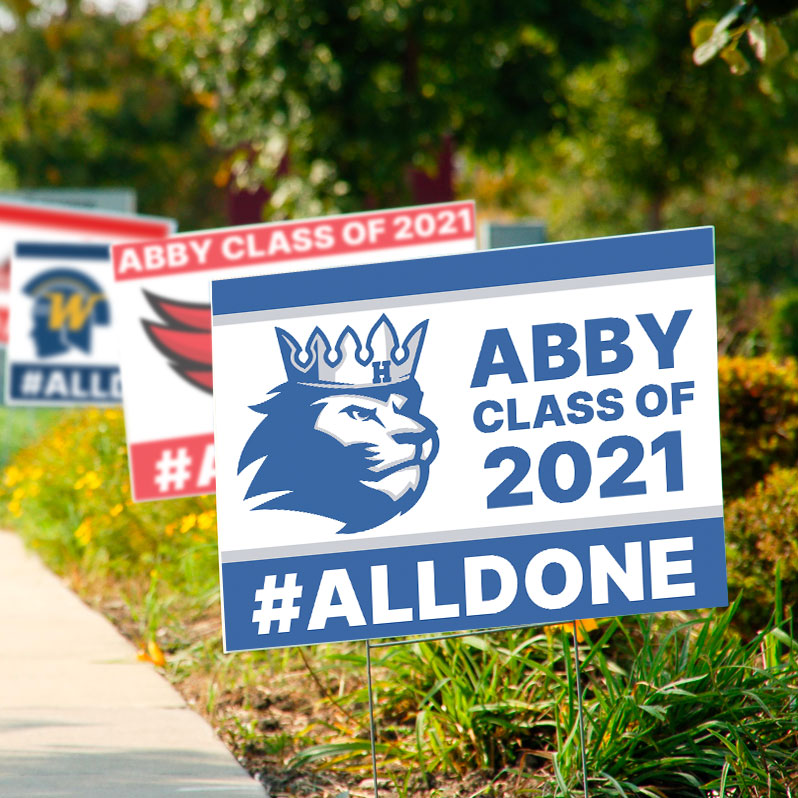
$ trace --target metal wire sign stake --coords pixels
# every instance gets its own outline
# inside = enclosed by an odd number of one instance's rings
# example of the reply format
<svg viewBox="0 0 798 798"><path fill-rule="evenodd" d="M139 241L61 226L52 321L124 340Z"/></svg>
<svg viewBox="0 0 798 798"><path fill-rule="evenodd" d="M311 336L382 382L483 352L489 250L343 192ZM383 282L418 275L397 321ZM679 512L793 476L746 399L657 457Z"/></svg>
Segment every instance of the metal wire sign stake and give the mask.
<svg viewBox="0 0 798 798"><path fill-rule="evenodd" d="M577 688L578 706L578 713L580 732L580 745L583 783L584 797L588 798L588 782L584 724L583 707L583 699L581 681L579 654L579 647L577 623L574 619L572 626L575 670L575 679Z"/></svg>
<svg viewBox="0 0 798 798"><path fill-rule="evenodd" d="M371 649L466 637L480 633L476 631L445 634L407 640L397 640L374 644L368 638L365 642L366 654L370 732L370 743L374 798L379 798L378 768L376 754L376 737L375 706L373 694L373 684L371 654ZM578 715L580 731L580 748L584 797L589 798L583 710L583 701L579 655L577 622L573 620L572 625L575 671L578 705ZM518 626L495 631L511 631L534 628L533 626Z"/></svg>

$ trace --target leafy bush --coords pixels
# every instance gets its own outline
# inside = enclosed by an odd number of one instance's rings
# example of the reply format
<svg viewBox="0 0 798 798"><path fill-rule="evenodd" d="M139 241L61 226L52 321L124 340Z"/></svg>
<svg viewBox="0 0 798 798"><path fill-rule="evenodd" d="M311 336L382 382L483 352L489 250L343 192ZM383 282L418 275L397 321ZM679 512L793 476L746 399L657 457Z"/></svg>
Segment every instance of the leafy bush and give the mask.
<svg viewBox="0 0 798 798"><path fill-rule="evenodd" d="M180 604L200 609L214 601L218 593L218 569L216 551L216 516L214 496L159 502L135 503L130 499L123 417L119 409L69 411L38 441L19 451L6 469L0 487L0 520L16 528L56 572L71 577L76 586L110 578L118 589L128 592L128 604L139 609L141 635L151 632L165 613Z"/></svg>
<svg viewBox="0 0 798 798"><path fill-rule="evenodd" d="M786 795L798 785L798 659L798 643L776 622L746 642L731 627L740 606L738 600L727 610L692 619L672 614L609 619L600 625L601 634L580 647L590 794L596 796L705 796L713 792L728 796ZM581 765L575 668L569 630L529 629L429 642L412 642L383 650L374 658L380 758L391 763L398 782L415 758L416 789L437 772L504 771L537 795L581 795ZM339 762L368 754L368 743L364 740L311 746L294 757L295 765L320 760ZM327 657L331 665L364 665L362 654L331 646ZM364 689L348 695L352 712L367 725Z"/></svg>
<svg viewBox="0 0 798 798"><path fill-rule="evenodd" d="M729 585L732 590L742 589L746 600L740 619L748 629L756 629L766 623L769 610L775 599L775 584L782 584L784 603L793 608L793 614L798 616L798 484L798 468L776 468L748 495L727 504L725 511L727 546L727 566Z"/></svg>
<svg viewBox="0 0 798 798"><path fill-rule="evenodd" d="M0 406L0 467L5 466L14 456L20 448L28 445L42 436L60 417L60 411L49 408L12 408ZM2 388L2 375L0 375L0 388ZM0 350L0 361L2 361L2 350Z"/></svg>
<svg viewBox="0 0 798 798"><path fill-rule="evenodd" d="M798 726L795 721L798 704L798 644L777 625L772 625L749 641L743 643L730 626L739 607L739 599L727 611L663 628L668 619L646 616L614 621L617 663L606 656L602 640L592 646L584 658L590 688L586 706L586 731L591 795L705 796L709 793L729 796L787 795L798 786ZM564 795L578 783L573 745L555 759L557 779ZM558 734L575 734L573 711ZM617 636L625 638L619 646Z"/></svg>
<svg viewBox="0 0 798 798"><path fill-rule="evenodd" d="M798 464L798 367L795 360L778 361L770 357L750 358L733 357L719 359L720 419L724 493L727 499L741 496L758 482L776 465L790 466Z"/></svg>

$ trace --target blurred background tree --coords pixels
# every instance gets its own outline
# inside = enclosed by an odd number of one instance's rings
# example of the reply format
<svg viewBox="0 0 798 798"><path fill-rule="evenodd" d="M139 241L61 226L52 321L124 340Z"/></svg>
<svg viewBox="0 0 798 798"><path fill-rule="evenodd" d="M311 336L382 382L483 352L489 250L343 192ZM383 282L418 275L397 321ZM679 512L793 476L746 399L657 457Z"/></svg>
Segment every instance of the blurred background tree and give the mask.
<svg viewBox="0 0 798 798"><path fill-rule="evenodd" d="M484 214L543 217L553 240L712 223L717 229L722 351L756 354L771 346L771 297L797 286L798 234L798 152L794 132L798 111L798 59L788 46L798 38L796 15L768 17L785 46L740 36L734 41L746 52L747 68L729 75L730 59L710 58L700 67L693 63L696 27L713 28L729 9L725 0L575 2L484 0L164 0L145 9L140 19L124 20L74 0L50 9L26 0L6 0L13 24L0 35L0 140L0 179L26 186L130 185L138 190L143 210L179 216L184 229L232 221L251 221L474 196Z"/></svg>
<svg viewBox="0 0 798 798"><path fill-rule="evenodd" d="M524 150L535 137L567 121L562 85L573 68L601 57L614 42L622 41L630 11L626 2L585 0L571 3L453 0L443 3L420 0L253 0L232 4L218 0L167 0L152 7L145 21L153 49L197 95L207 98L206 128L219 146L230 152L229 171L241 187L269 189L269 215L309 214L452 198L452 153L472 152L479 157L500 157L511 151Z"/></svg>
<svg viewBox="0 0 798 798"><path fill-rule="evenodd" d="M492 164L469 157L467 174L471 192L510 214L544 217L553 239L709 224L716 226L721 350L755 355L768 346L769 297L797 283L798 209L792 200L798 187L798 151L793 142L798 109L798 61L792 52L769 64L755 64L745 75L731 76L727 64L718 58L699 68L693 63L689 33L696 20L678 3L654 0L637 6L622 41L612 48L602 60L574 68L564 81L567 125L531 142L525 155L512 154L504 163ZM784 35L794 41L798 27L791 17L780 22Z"/></svg>
<svg viewBox="0 0 798 798"><path fill-rule="evenodd" d="M80 187L122 186L137 189L140 211L177 217L183 226L199 227L223 221L224 199L214 187L213 177L220 155L197 122L201 109L197 96L158 68L158 62L144 50L139 25L72 0L52 12L23 0L3 3L12 23L0 35L0 160L11 164L18 184L25 187L63 186Z"/></svg>
<svg viewBox="0 0 798 798"><path fill-rule="evenodd" d="M0 190L7 189L12 189L16 187L16 178L13 170L9 164L1 160L0 161Z"/></svg>

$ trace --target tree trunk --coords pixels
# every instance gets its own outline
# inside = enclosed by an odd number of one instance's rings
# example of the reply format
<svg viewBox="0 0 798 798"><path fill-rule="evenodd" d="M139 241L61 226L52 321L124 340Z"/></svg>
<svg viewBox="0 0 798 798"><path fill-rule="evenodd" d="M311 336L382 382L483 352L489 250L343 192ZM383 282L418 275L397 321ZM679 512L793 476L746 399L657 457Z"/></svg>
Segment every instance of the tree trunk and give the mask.
<svg viewBox="0 0 798 798"><path fill-rule="evenodd" d="M434 174L429 174L420 169L410 168L408 177L412 196L414 204L424 204L450 201L454 199L454 187L453 183L454 171L454 151L452 137L447 134L443 138L438 154L436 169Z"/></svg>
<svg viewBox="0 0 798 798"><path fill-rule="evenodd" d="M655 195L649 200L648 215L648 229L651 231L661 230L663 226L663 214L666 197L664 191Z"/></svg>

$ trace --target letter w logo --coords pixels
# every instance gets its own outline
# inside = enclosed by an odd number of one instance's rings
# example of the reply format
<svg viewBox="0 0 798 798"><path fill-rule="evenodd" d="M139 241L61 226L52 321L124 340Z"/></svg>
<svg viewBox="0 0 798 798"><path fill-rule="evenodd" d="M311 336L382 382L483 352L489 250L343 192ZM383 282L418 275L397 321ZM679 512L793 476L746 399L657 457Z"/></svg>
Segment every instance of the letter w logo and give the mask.
<svg viewBox="0 0 798 798"><path fill-rule="evenodd" d="M53 292L47 294L50 300L50 310L49 329L54 330L61 329L65 324L70 331L77 331L83 327L98 302L104 299L103 294L95 293L87 297L79 293L73 293L66 301L63 293Z"/></svg>

